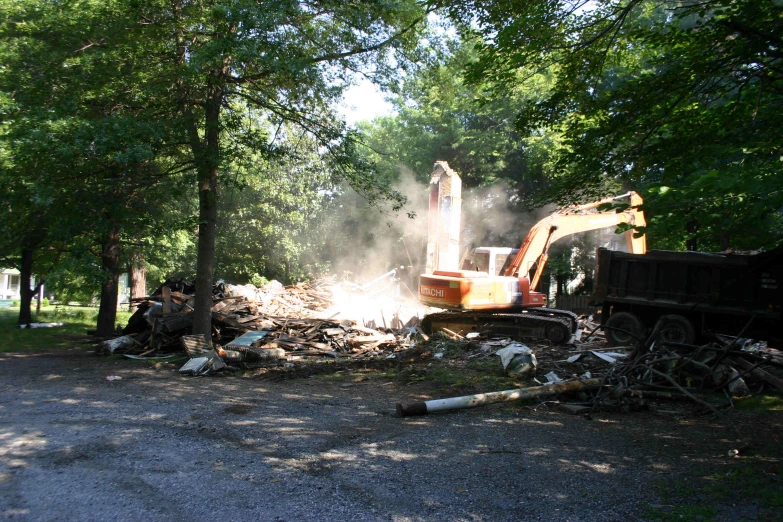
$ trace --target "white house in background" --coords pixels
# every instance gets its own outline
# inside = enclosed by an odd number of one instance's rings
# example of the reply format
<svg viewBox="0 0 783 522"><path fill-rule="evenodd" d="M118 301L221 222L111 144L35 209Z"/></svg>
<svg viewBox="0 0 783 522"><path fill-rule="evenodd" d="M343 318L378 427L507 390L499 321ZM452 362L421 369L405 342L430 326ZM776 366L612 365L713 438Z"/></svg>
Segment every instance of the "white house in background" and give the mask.
<svg viewBox="0 0 783 522"><path fill-rule="evenodd" d="M20 272L15 269L0 269L0 299L20 299L20 285L21 281ZM31 282L32 286L36 285L34 277ZM40 291L43 292L43 286Z"/></svg>
<svg viewBox="0 0 783 522"><path fill-rule="evenodd" d="M20 272L15 269L4 269L1 274L2 279L0 287L0 299L20 299Z"/></svg>

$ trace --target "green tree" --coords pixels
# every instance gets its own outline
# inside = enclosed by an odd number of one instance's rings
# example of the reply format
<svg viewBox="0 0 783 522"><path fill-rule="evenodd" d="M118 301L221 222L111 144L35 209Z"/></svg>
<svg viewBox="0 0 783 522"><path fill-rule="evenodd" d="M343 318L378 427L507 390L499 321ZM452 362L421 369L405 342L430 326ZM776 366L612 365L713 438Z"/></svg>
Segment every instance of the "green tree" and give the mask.
<svg viewBox="0 0 783 522"><path fill-rule="evenodd" d="M542 129L527 136L520 134L516 126L520 106L536 102L552 81L546 74L537 75L527 83L511 86L501 94L493 91L490 83L465 81L465 70L480 59L475 42L447 36L432 37L427 61L405 79L391 99L396 113L360 126L369 155L384 179L410 184L409 172L425 189L435 161L445 160L463 179L463 247L488 246L518 246L536 219L528 212L529 194L543 190L556 178L555 161L562 143L558 129ZM418 236L403 224L396 224L390 229L397 232L394 241L406 236L414 265L425 242L427 201L419 201L420 207L411 209L419 214ZM378 217L369 217L369 210L352 223L346 223L345 229L364 229L363 241L368 242L384 228ZM397 264L409 264L407 252L396 248Z"/></svg>
<svg viewBox="0 0 783 522"><path fill-rule="evenodd" d="M779 3L771 0L723 0L687 1L609 0L588 4L560 1L526 4L510 0L495 2L471 1L454 3L452 14L470 22L462 30L482 36L482 60L473 65L470 77L476 82L493 82L497 92L518 84L519 79L548 69L557 80L539 103L519 107L521 132L534 133L542 127L564 129L565 148L557 167L563 174L542 199L568 201L599 196L618 183L644 190L651 240L662 246L684 246L685 240L698 238L704 248L771 246L781 241L780 210L783 203L780 175L781 144L779 138L783 84L780 28L783 16Z"/></svg>
<svg viewBox="0 0 783 522"><path fill-rule="evenodd" d="M179 116L196 172L199 195L199 234L194 333L209 333L211 321L211 290L214 269L219 173L225 166L232 147L226 128L234 111L260 110L306 130L347 165L342 174L359 183L367 181L351 165L349 156L342 156L338 144L346 138L343 128L331 121L328 106L339 95L342 82L349 70L362 68L389 50L414 38L414 29L423 20L424 10L416 2L402 1L381 3L326 0L311 2L282 0L271 6L248 1L204 2L151 2L140 6L135 27L155 45L152 60L160 69L167 91L157 93L164 114Z"/></svg>
<svg viewBox="0 0 783 522"><path fill-rule="evenodd" d="M227 170L233 177L232 183L225 183L219 202L219 215L217 227L216 276L235 282L249 282L255 276L277 279L288 284L328 271L328 261L322 257L322 246L327 237L322 228L326 214L335 211L331 204L336 188L332 173L334 166L329 164L330 155L319 153L317 141L308 133L294 127L284 125L276 131L278 153L271 157L247 150L245 154L237 154Z"/></svg>
<svg viewBox="0 0 783 522"><path fill-rule="evenodd" d="M362 125L368 147L376 153L372 156L386 177L397 179L401 165L416 173L420 181L427 183L434 161L446 161L459 173L467 187L489 186L503 180L519 193L542 188L553 175L551 155L558 149L559 136L555 130L528 136L521 135L515 125L520 107L537 99L537 92L547 87L549 80L546 75L538 75L525 84L511 87L501 95L490 90L491 85L480 82L469 83L464 80L464 71L480 59L474 41L446 38L438 46L433 45L428 62L408 77L391 99L396 114Z"/></svg>
<svg viewBox="0 0 783 522"><path fill-rule="evenodd" d="M195 173L199 200L195 333L210 333L211 288L213 281L219 182L234 154L248 146L260 151L270 151L270 138L265 132L241 133L241 122L262 112L269 121L286 122L308 132L331 157L337 173L371 197L394 194L378 190L366 165L357 160L350 134L331 116L330 105L337 98L351 72L376 65L378 75L388 68L386 58L398 50L414 46L417 31L429 8L412 0L385 2L300 1L285 0L263 5L251 1L139 2L119 1L107 2L61 2L41 6L32 1L3 5L12 38L26 30L35 42L52 42L52 46L76 57L72 60L50 60L45 74L51 85L56 85L57 72L67 68L84 77L73 95L86 105L94 94L100 108L117 94L120 112L171 129L170 133L159 136L161 148L153 151ZM116 142L132 149L139 141L127 136ZM49 28L77 27L73 35ZM184 161L179 162L178 153L184 153ZM42 17L51 23L38 24Z"/></svg>
<svg viewBox="0 0 783 522"><path fill-rule="evenodd" d="M148 78L148 71L137 65L138 55L129 52L133 41L116 36L111 46L104 45L108 34L125 35L122 21L112 16L117 5L98 3L67 3L40 6L35 2L2 3L3 25L0 40L4 67L0 73L1 90L6 94L3 117L10 169L7 173L19 185L28 184L27 201L40 203L28 215L35 216L47 232L35 245L44 246L46 241L56 244L73 258L83 257L74 249L85 248L98 258L101 271L101 301L97 329L100 336L113 333L116 313L119 276L124 267L121 261L121 240L130 228L134 237L154 225L152 212L138 212L141 207L157 208L154 196L165 193L166 185L181 167L169 147L166 164L159 160L165 144L173 141L170 127L147 110L142 93L134 85ZM86 263L82 271L88 274L95 263ZM123 83L117 82L118 71L124 76Z"/></svg>

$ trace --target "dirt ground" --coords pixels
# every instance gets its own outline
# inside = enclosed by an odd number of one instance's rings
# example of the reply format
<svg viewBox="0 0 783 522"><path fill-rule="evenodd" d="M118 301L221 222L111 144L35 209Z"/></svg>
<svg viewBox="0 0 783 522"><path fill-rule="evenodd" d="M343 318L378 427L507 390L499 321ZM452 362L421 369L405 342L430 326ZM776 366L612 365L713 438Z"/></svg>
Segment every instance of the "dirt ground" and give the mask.
<svg viewBox="0 0 783 522"><path fill-rule="evenodd" d="M778 468L783 414L731 413L731 418L754 443L746 447L719 421L681 404L658 404L653 411L596 414L591 421L543 405L510 403L422 417L398 418L395 403L440 397L441 390L426 381L407 382L358 367L341 372L282 379L256 373L198 378L179 376L174 365L95 357L82 347L50 354L0 354L0 520L234 520L390 520L487 520L601 521L652 520L780 520L783 504Z"/></svg>

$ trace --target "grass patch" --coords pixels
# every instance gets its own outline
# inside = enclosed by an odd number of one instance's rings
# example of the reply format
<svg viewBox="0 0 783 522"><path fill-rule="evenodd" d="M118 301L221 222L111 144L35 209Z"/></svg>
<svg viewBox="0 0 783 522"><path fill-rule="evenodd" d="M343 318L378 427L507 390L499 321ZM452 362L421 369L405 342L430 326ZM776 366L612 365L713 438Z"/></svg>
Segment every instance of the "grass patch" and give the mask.
<svg viewBox="0 0 783 522"><path fill-rule="evenodd" d="M663 501L672 506L664 508L651 508L647 510L645 519L650 521L671 522L677 521L698 522L709 522L714 521L717 514L716 507L693 501L699 492L693 485L679 480L670 482L664 481L656 481L655 487L659 492Z"/></svg>
<svg viewBox="0 0 783 522"><path fill-rule="evenodd" d="M776 412L783 412L783 395L777 394L766 394L762 395L756 395L751 397L736 399L734 405L736 410L752 413L762 414Z"/></svg>
<svg viewBox="0 0 783 522"><path fill-rule="evenodd" d="M714 497L755 499L763 508L783 508L783 489L778 476L780 466L766 461L750 463L732 469L728 472L715 474L708 477L711 483L707 490ZM774 468L776 473L770 473L764 468ZM783 510L779 518L783 520Z"/></svg>
<svg viewBox="0 0 783 522"><path fill-rule="evenodd" d="M505 375L498 358L471 360L450 359L445 357L441 359L432 359L424 364L413 364L400 367L396 377L398 381L409 383L414 382L426 382L432 384L435 389L452 392L473 393L479 393L517 388L524 385L517 377L512 377Z"/></svg>
<svg viewBox="0 0 783 522"><path fill-rule="evenodd" d="M651 509L647 512L646 516L647 520L665 522L711 522L716 520L717 510L713 507L694 504L684 504L675 506L670 510L666 510L657 508Z"/></svg>
<svg viewBox="0 0 783 522"><path fill-rule="evenodd" d="M98 307L91 307L57 306L42 310L40 314L33 313L33 322L64 322L63 326L50 328L28 329L20 329L17 324L19 308L0 309L0 335L3 341L0 345L0 352L35 351L44 351L54 349L72 348L74 344L74 336L84 336L88 330L95 329L97 322ZM126 325L131 313L126 311L118 311L116 323L122 326Z"/></svg>
<svg viewBox="0 0 783 522"><path fill-rule="evenodd" d="M726 472L716 473L696 482L688 481L656 482L655 486L667 507L649 509L645 514L645 519L653 521L685 521L704 522L718 520L719 509L740 503L758 508L758 517L752 519L770 522L783 522L783 487L779 482L777 462L766 459L760 459L752 462L739 463Z"/></svg>

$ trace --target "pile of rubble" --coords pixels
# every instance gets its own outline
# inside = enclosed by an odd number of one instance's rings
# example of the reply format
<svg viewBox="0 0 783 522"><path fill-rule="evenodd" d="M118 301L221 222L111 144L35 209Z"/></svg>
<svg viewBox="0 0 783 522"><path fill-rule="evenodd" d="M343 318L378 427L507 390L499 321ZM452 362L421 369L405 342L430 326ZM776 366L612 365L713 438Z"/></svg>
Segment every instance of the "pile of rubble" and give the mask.
<svg viewBox="0 0 783 522"><path fill-rule="evenodd" d="M582 319L582 331L591 331L589 335L569 346L530 348L526 345L505 340L479 341L481 349L499 354L507 373L530 373L538 384L549 385L578 380L586 385L578 387L580 402L557 403L572 413L590 413L598 408L621 409L627 411L643 408L650 399L692 401L715 413L719 412L720 404L715 403L715 392L725 395L725 406L731 406L733 398L746 396L765 390L783 392L783 352L760 342L740 337L711 336L711 341L698 346L667 341L664 334L667 319L664 315L646 339L639 340L634 346L608 347L598 324Z"/></svg>
<svg viewBox="0 0 783 522"><path fill-rule="evenodd" d="M624 409L642 407L646 399L686 400L693 401L718 414L718 407L706 398L707 393L722 392L727 399L727 405L731 405L732 398L747 396L764 388L783 391L783 352L769 346L765 343L739 337L732 338L712 335L712 341L701 345L685 344L667 341L661 333L665 331L667 320L666 315L660 319L647 339L638 341L635 346L614 350L611 356L613 364L601 374L601 389L590 401L591 409L599 406L618 405ZM595 354L606 356L607 352L590 351Z"/></svg>
<svg viewBox="0 0 783 522"><path fill-rule="evenodd" d="M672 342L666 339L667 316L663 316L646 339L640 339L634 346L608 347L598 324L591 324L583 318L581 322L582 330L591 330L584 340L576 340L570 345L556 346L540 343L525 344L506 338L487 338L477 333L468 334L463 340L446 332L449 342L463 342L471 345L469 358L498 356L506 374L530 377L535 386L396 405L399 416L420 415L438 411L476 407L498 402L531 399L540 400L539 405L553 405L569 413L590 415L595 409L633 411L646 408L650 400L672 400L689 401L717 415L722 415L725 408L732 408L734 397L744 397L766 390L783 391L783 352L764 343L738 337L711 336L712 341L702 345L691 345ZM543 397L559 396L553 400Z"/></svg>
<svg viewBox="0 0 783 522"><path fill-rule="evenodd" d="M153 358L185 352L193 359L207 358L206 366L195 371L183 367L187 373L200 373L221 368L225 363L252 362L272 359L294 361L307 357L358 358L385 356L412 346L418 320L415 316L404 325L396 312L391 314L389 327L377 328L373 320L360 325L355 320L338 318L340 311L334 311L332 296L340 284L330 279L322 279L308 284L302 283L286 287L274 281L261 288L250 285L215 285L212 297L212 338L190 335L195 301L193 284L183 281L166 283L150 296L135 300L137 309L123 330L123 336L103 342L97 347L100 354L125 354L134 358ZM359 292L354 284L352 291Z"/></svg>

